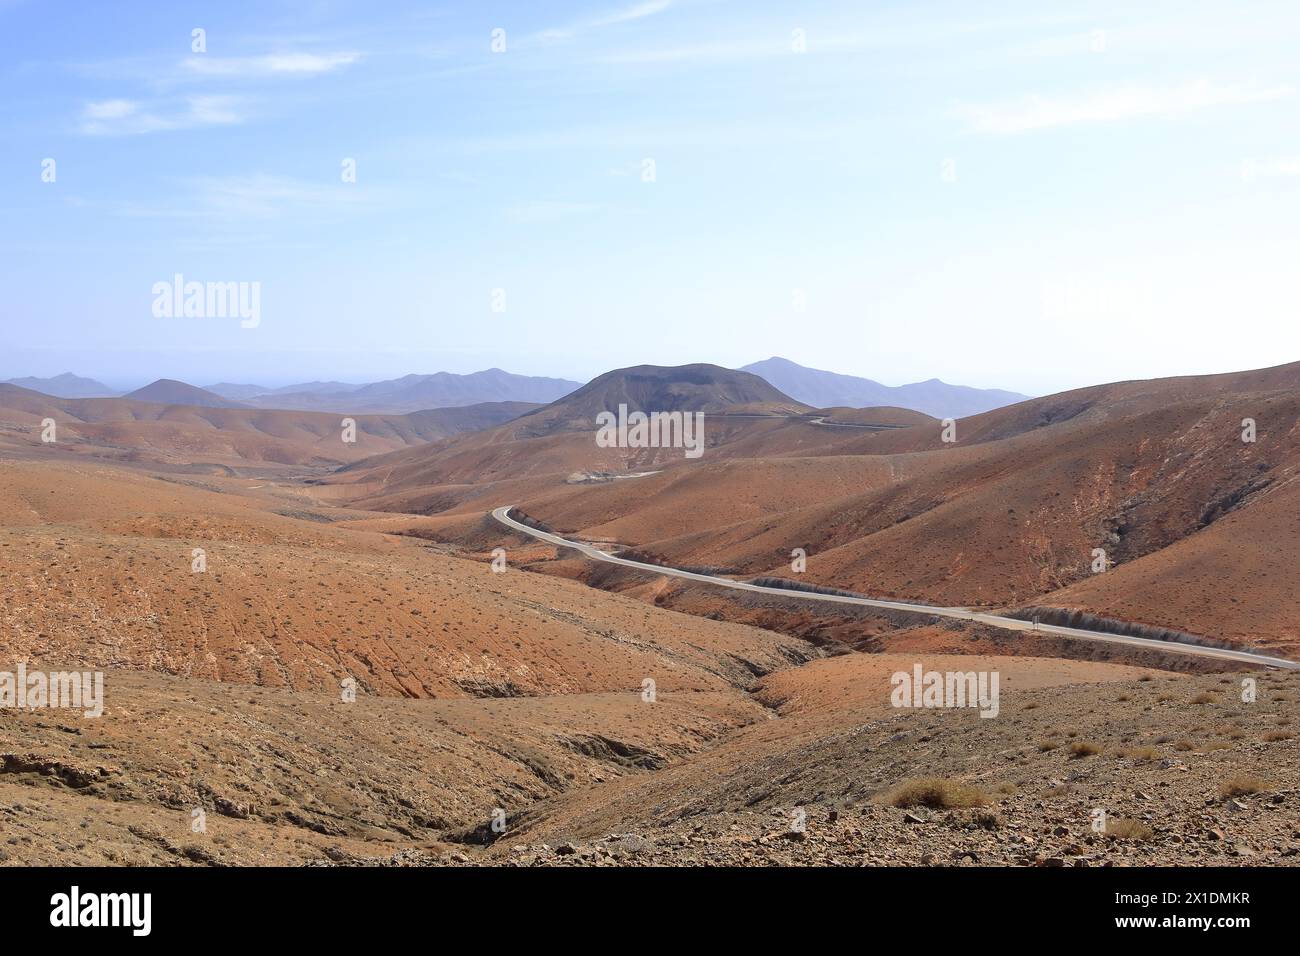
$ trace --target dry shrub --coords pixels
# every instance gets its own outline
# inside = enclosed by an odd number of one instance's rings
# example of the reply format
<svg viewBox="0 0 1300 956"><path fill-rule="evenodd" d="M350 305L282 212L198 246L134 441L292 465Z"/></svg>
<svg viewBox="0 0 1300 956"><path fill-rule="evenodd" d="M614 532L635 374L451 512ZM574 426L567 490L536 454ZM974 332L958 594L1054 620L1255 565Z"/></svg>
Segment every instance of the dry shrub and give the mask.
<svg viewBox="0 0 1300 956"><path fill-rule="evenodd" d="M1105 830L1107 835L1121 839L1141 841L1149 841L1155 836L1154 830L1148 824L1136 820L1121 818L1112 818L1107 820Z"/></svg>
<svg viewBox="0 0 1300 956"><path fill-rule="evenodd" d="M1225 799L1258 793L1268 788L1269 784L1258 778L1243 776L1236 776L1222 781L1219 789L1220 797Z"/></svg>
<svg viewBox="0 0 1300 956"><path fill-rule="evenodd" d="M990 797L978 788L964 782L940 778L924 778L902 781L885 793L881 799L885 803L894 807L907 808L920 806L935 809L950 809L984 807L990 803Z"/></svg>

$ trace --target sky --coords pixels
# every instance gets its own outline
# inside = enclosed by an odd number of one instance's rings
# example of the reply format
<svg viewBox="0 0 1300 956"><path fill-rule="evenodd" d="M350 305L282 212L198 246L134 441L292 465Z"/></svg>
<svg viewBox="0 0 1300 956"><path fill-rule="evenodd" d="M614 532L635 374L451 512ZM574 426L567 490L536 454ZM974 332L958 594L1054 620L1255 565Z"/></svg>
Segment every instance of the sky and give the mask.
<svg viewBox="0 0 1300 956"><path fill-rule="evenodd" d="M1253 368L1300 360L1300 8L1293 2L1019 2L679 0L442 3L265 0L261 3L0 1L0 378L73 372L126 388L160 377L279 385L321 378L360 382L409 374L489 368L583 380L622 365L709 362L735 367L773 355L894 385L927 379L1040 394L1106 381ZM180 275L185 283L240 283L259 294L256 322L229 315L158 315L158 287Z"/></svg>

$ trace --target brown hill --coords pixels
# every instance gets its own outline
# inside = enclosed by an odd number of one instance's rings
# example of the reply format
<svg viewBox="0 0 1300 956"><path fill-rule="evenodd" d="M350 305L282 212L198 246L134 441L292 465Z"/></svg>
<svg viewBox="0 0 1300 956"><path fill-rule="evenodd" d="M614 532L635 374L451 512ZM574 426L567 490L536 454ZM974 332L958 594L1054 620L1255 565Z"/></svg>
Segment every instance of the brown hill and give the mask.
<svg viewBox="0 0 1300 956"><path fill-rule="evenodd" d="M168 379L159 379L148 385L127 394L122 397L130 400L170 405L186 405L200 407L233 408L249 407L243 403L229 399L215 393L180 381Z"/></svg>
<svg viewBox="0 0 1300 956"><path fill-rule="evenodd" d="M520 437L532 437L563 429L594 429L596 416L603 412L616 412L622 404L630 411L651 412L702 412L706 414L739 413L781 416L809 411L808 407L790 398L754 374L706 364L672 367L644 365L607 372L566 396L521 418L516 424L515 434Z"/></svg>
<svg viewBox="0 0 1300 956"><path fill-rule="evenodd" d="M907 427L919 425L932 426L939 420L924 413L910 409L888 406L857 408L839 406L824 409L824 415L818 416L821 424L831 427L838 425L863 426Z"/></svg>
<svg viewBox="0 0 1300 956"><path fill-rule="evenodd" d="M815 653L801 641L752 628L661 611L629 598L595 592L573 582L517 570L512 537L497 534L492 542L511 547L509 570L496 574L485 564L424 547L420 541L354 530L343 522L369 515L320 506L296 484L224 478L188 483L100 464L0 461L0 622L9 661L148 670L190 677L328 692L352 676L364 694L421 697L475 697L632 691L651 677L665 690L725 690ZM194 548L204 551L205 571L194 571Z"/></svg>
<svg viewBox="0 0 1300 956"><path fill-rule="evenodd" d="M351 499L368 507L426 513L454 507L485 492L496 481L521 482L526 490L560 487L581 476L615 476L679 466L692 467L723 455L772 455L823 450L857 437L857 430L813 425L811 410L791 400L754 375L709 365L671 367L642 366L607 373L558 401L497 427L418 449L405 450L358 462L329 479L331 483L352 486ZM606 411L616 415L621 404L630 412L704 412L704 451L700 459L687 459L682 448L601 447L597 442L597 416Z"/></svg>
<svg viewBox="0 0 1300 956"><path fill-rule="evenodd" d="M570 484L519 477L551 472L563 462L536 443L513 442L514 466L505 457L486 470L462 451L479 436L408 456L389 482L366 486L367 500L382 508L451 514L513 503L561 532L622 543L676 566L716 566L744 575L789 574L789 552L798 546L809 553L805 581L878 596L955 605L1003 607L1051 604L1273 648L1283 655L1300 652L1300 598L1288 584L1300 545L1300 525L1291 519L1300 463L1300 364L1251 372L1119 383L1035 399L957 422L955 443L944 443L938 421L879 431L813 424L803 419L750 423L715 445L702 462L663 465L662 474L623 480ZM1094 549L1105 549L1109 571L1093 574ZM1256 422L1257 441L1241 441L1245 419Z"/></svg>
<svg viewBox="0 0 1300 956"><path fill-rule="evenodd" d="M258 464L325 468L394 449L407 447L498 424L532 408L526 405L503 403L428 410L402 415L355 415L356 442L343 442L343 416L331 413L148 403L129 399L60 399L12 386L0 384L0 447L28 454L56 455L69 453L121 460L187 465L204 464L235 468ZM41 441L41 422L48 418L57 422L56 443L47 445Z"/></svg>

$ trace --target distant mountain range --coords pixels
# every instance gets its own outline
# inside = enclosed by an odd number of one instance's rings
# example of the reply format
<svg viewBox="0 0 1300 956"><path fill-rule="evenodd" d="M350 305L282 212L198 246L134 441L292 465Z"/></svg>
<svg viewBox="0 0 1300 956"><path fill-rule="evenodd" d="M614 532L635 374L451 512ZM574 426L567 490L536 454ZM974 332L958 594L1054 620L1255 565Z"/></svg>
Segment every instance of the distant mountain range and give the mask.
<svg viewBox="0 0 1300 956"><path fill-rule="evenodd" d="M400 414L436 408L448 408L493 403L547 404L581 387L582 383L565 379L518 375L493 368L465 375L444 372L407 375L397 379L368 383L349 383L334 381L313 381L278 387L222 382L202 388L171 379L161 379L126 394L100 382L68 373L48 378L30 377L11 379L6 383L58 398L124 397L148 402L209 407L241 407L368 414Z"/></svg>
<svg viewBox="0 0 1300 956"><path fill-rule="evenodd" d="M10 379L5 383L60 398L83 398L116 397L119 392L95 380L78 376L71 373L64 373L50 378L29 377Z"/></svg>
<svg viewBox="0 0 1300 956"><path fill-rule="evenodd" d="M774 358L744 366L743 370L758 375L792 398L816 408L891 406L916 410L938 418L968 416L1027 400L1030 396L998 389L981 389L944 383L938 379L893 387L865 378L808 368L783 358Z"/></svg>
<svg viewBox="0 0 1300 956"><path fill-rule="evenodd" d="M431 374L412 374L396 379L367 384L353 384L337 382L314 382L271 389L253 385L222 383L210 386L207 391L231 400L256 407L365 413L400 413L433 408L459 407L488 402L522 402L538 404L549 403L581 387L582 383L563 379L518 375L494 368L465 375L443 372Z"/></svg>
<svg viewBox="0 0 1300 956"><path fill-rule="evenodd" d="M329 467L402 448L495 426L537 407L528 403L488 403L399 414L355 415L355 442L342 441L340 415L330 412L251 408L175 380L160 380L125 397L66 399L0 382L0 450L26 452L39 443L39 427L47 417L58 421L60 447L88 456L169 464L184 463L223 470L251 465Z"/></svg>
<svg viewBox="0 0 1300 956"><path fill-rule="evenodd" d="M411 375L373 383L313 381L272 388L255 384L222 382L203 388L164 378L122 397L157 403L212 407L276 409L364 414L402 414L420 410L505 402L544 405L565 397L592 399L611 383L610 372L585 385L573 380L519 375L495 368L464 375L445 372ZM937 379L894 387L865 378L808 368L784 358L775 357L745 366L739 371L760 377L780 398L734 380L722 383L714 366L686 366L709 380L698 396L707 405L773 402L787 397L812 408L869 408L889 406L918 411L939 418L969 416L1026 400L1028 396L1010 391L951 385ZM97 381L68 373L49 378L28 377L10 380L10 384L60 398L118 397L123 394ZM635 408L640 400L650 402L646 409L671 410L685 394L659 394L652 380L657 374L649 366L618 370L620 383L638 382L627 395L607 395L613 409L624 398Z"/></svg>

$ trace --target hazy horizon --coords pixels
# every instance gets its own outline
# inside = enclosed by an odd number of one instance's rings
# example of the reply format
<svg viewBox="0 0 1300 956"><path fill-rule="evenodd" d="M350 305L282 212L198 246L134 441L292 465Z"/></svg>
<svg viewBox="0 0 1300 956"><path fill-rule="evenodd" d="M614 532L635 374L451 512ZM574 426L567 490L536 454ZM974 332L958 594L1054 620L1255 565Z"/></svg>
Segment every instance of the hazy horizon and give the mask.
<svg viewBox="0 0 1300 956"><path fill-rule="evenodd" d="M6 375L0 367L0 382L26 378L51 378L67 373L94 380L119 392L131 392L159 380L174 380L205 388L215 384L252 385L275 389L290 385L332 381L360 385L397 379L410 375L429 375L444 372L465 376L495 368L511 374L563 379L585 384L598 376L625 366L611 366L587 375L523 372L491 361L483 365L462 370L442 367L415 367L393 373L378 371L371 375L354 375L350 378L339 375L305 373L298 375L286 375L282 372L256 376L212 376L159 373L130 377L91 374L76 368L64 368L44 373L28 372ZM788 355L767 355L732 365L691 359L667 364L671 365L710 364L738 370L770 358L782 358L808 369L867 379L889 387L895 387L937 380L947 385L1018 392L1029 399L1085 387L1109 384L1130 379L1110 379L1082 382L1048 392L1022 392L1018 389L997 384L979 384L965 380L953 380L937 376L911 380L891 380L864 372L841 368L822 368L808 364ZM1290 363L1284 361L1246 368L1224 367L1196 373L1208 375L1250 371ZM1141 376L1137 379L1180 377L1175 375ZM662 363L639 362L634 365L658 365Z"/></svg>
<svg viewBox="0 0 1300 956"><path fill-rule="evenodd" d="M467 375L495 368L514 374L524 374L496 363L460 371L444 368L415 368L395 374L379 374L351 379L327 375L286 376L282 373L273 373L258 378L210 377L188 377L178 374L155 374L142 377L122 377L89 374L74 368L67 368L46 374L27 373L1 376L0 382L28 378L52 378L68 373L97 381L119 391L132 391L161 379L175 380L202 387L218 384L255 385L274 389L289 385L331 381L360 385L401 378L408 375L429 375L444 372ZM928 381L936 377L908 382L883 382L866 374L835 369L816 369L873 380L889 386L912 384ZM590 375L580 376L562 374L537 376L564 379L584 384L604 373L616 370L612 366ZM721 366L739 370L745 366L771 358L781 358L805 365L787 355L769 355L747 361L734 366ZM711 362L700 363L689 359L673 365L704 364L720 364ZM968 382L945 382L952 385L968 385Z"/></svg>

